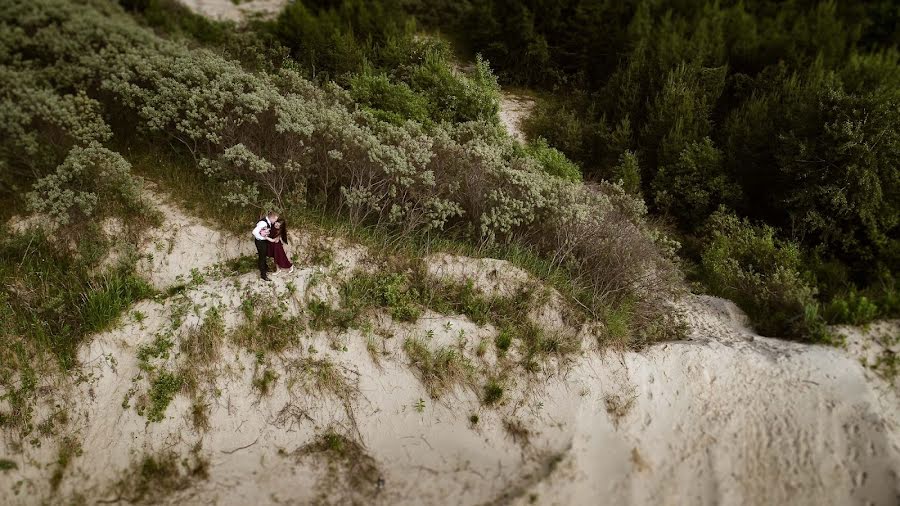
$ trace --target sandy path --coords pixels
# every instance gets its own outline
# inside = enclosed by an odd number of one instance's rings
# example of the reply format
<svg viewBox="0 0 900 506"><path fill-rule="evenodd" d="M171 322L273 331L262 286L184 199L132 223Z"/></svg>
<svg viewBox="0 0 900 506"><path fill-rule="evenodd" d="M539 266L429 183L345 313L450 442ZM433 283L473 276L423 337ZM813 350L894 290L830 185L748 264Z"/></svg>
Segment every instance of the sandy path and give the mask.
<svg viewBox="0 0 900 506"><path fill-rule="evenodd" d="M522 123L532 112L535 106L535 100L529 96L508 91L502 91L500 102L500 119L503 124L512 137L522 142L526 142L527 138L522 129Z"/></svg>
<svg viewBox="0 0 900 506"><path fill-rule="evenodd" d="M179 0L195 12L215 19L239 22L249 16L259 15L264 17L276 15L286 4L288 0L242 0L236 4L233 0Z"/></svg>

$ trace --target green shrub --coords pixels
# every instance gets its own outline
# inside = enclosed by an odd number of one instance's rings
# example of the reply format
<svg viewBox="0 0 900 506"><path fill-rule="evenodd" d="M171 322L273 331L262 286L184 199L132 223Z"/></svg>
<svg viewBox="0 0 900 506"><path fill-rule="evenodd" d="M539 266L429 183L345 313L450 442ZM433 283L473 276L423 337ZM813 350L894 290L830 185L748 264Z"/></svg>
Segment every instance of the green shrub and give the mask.
<svg viewBox="0 0 900 506"><path fill-rule="evenodd" d="M639 162L637 155L630 150L626 150L620 157L619 162L612 170L611 179L614 181L620 181L624 190L631 195L640 195L641 191L641 174Z"/></svg>
<svg viewBox="0 0 900 506"><path fill-rule="evenodd" d="M399 125L408 120L423 122L429 121L429 111L426 99L412 90L406 83L392 83L385 74L376 74L365 72L353 76L350 80L350 92L353 99L361 105L374 109L374 113L377 118Z"/></svg>
<svg viewBox="0 0 900 506"><path fill-rule="evenodd" d="M502 399L504 392L503 386L495 380L491 380L484 386L484 391L483 400L484 404L490 406L495 404Z"/></svg>
<svg viewBox="0 0 900 506"><path fill-rule="evenodd" d="M527 149L529 155L533 157L540 165L544 172L557 177L571 181L580 181L582 177L579 167L568 159L563 153L549 146L545 138L539 137L536 141L530 144Z"/></svg>
<svg viewBox="0 0 900 506"><path fill-rule="evenodd" d="M844 296L840 297L834 297L825 307L823 315L826 320L832 324L845 324L860 325L874 320L879 314L879 306L865 296L860 294L856 290L852 290Z"/></svg>
<svg viewBox="0 0 900 506"><path fill-rule="evenodd" d="M586 296L585 305L596 309L630 296L644 301L635 308L637 327L668 314L667 302L678 289L678 274L672 262L670 243L646 224L644 205L613 184L584 185L545 174L535 158L524 155L497 125L497 83L485 61L477 60L474 71L462 77L450 69L439 50L425 51L420 62L398 73L413 91L432 90L427 100L434 120L463 121L426 127L411 120L400 125L383 122L354 106L351 95L333 84L318 86L290 67L257 75L211 52L189 48L177 41L160 39L111 8L90 5L18 1L0 16L0 22L26 18L28 33L41 32L41 38L23 37L4 41L6 55L31 55L30 66L52 69L70 87L95 91L104 108L130 127L122 133L126 145L139 140L167 152L175 146L175 155L191 161L194 177L223 190L219 198L235 206L302 208L308 199L327 211L349 217L352 223L388 227L400 233L438 234L468 240L474 245L515 245L566 269ZM403 319L415 318L408 304L396 314ZM363 16L353 22L371 27ZM390 303L403 308L402 300Z"/></svg>
<svg viewBox="0 0 900 506"><path fill-rule="evenodd" d="M512 343L512 331L507 328L502 328L499 332L495 339L495 344L498 352L502 354L508 351Z"/></svg>
<svg viewBox="0 0 900 506"><path fill-rule="evenodd" d="M812 340L824 338L824 326L815 297L816 291L802 271L802 260L798 244L776 239L774 228L763 225L752 224L720 209L711 217L705 228L706 245L702 255L701 268L703 280L712 293L732 299L746 311L757 330L767 335Z"/></svg>
<svg viewBox="0 0 900 506"><path fill-rule="evenodd" d="M415 338L408 338L404 343L403 347L413 366L419 371L422 381L428 390L431 397L436 399L457 384L468 384L472 378L473 368L470 362L460 351L447 347L442 347L432 351L425 341Z"/></svg>
<svg viewBox="0 0 900 506"><path fill-rule="evenodd" d="M146 415L148 422L159 422L164 419L166 410L173 399L181 389L183 383L180 377L167 371L162 371L153 379L149 393L149 403L145 408Z"/></svg>

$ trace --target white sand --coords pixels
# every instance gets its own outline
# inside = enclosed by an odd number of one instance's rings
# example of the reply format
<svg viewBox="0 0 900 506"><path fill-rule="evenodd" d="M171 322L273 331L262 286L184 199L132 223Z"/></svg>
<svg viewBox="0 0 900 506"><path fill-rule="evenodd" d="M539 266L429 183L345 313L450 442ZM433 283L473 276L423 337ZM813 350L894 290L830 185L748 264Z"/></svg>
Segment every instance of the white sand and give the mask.
<svg viewBox="0 0 900 506"><path fill-rule="evenodd" d="M463 345L466 354L489 365L495 363L493 345L482 359L473 354L479 340L492 339L497 329L480 327L459 316L428 313L415 324L396 324L386 315L377 316L373 336L359 332L311 332L282 356L269 359L278 379L270 396L262 396L253 387L255 356L227 342L216 365L215 389L208 390L210 430L198 431L190 422L191 399L181 393L167 409L165 421L152 424L122 403L131 387L145 393L149 385L138 368L136 350L170 325L179 298L140 302L133 310L147 315L142 324L127 316L117 329L96 337L80 351L85 381L58 386L55 401L70 410L67 432L82 442L83 454L75 457L56 494L48 486L58 452L54 438L45 438L39 448L26 443L20 452L12 435L2 438L0 457L16 460L20 469L0 473L0 504L64 503L80 494L89 503L117 498L114 484L144 455L170 450L186 457L199 442L201 456L209 460L209 478L167 498L169 504L303 504L318 500L338 504L353 500L368 504L482 504L486 503L549 504L896 504L900 469L897 389L860 364L858 357L875 349L870 336L855 328L849 350L796 344L760 337L747 330L740 311L729 302L711 297L691 297L683 303L692 330L690 341L655 345L642 352L604 353L594 350L592 335L583 334L585 351L569 367L550 368L536 377L515 376L500 407L482 408L478 390L459 389L437 401L431 399L401 348L405 337L422 337L431 347ZM293 275L279 274L272 285L259 284L254 273L221 279L211 274L186 292L191 310L181 329L196 325L209 306L223 306L229 328L240 322L239 303L251 293L285 301L285 312L297 313L311 296L335 302L334 279L367 266L365 250L333 240L333 266L299 266ZM381 490L352 490L344 473L331 473L323 455L296 456L292 453L330 428L360 439L385 483ZM174 246L159 251L148 274L162 289L197 266L209 266L231 255L192 256L191 237L215 233L158 196ZM501 261L437 255L429 259L431 276L471 281L488 293L510 293L530 281L525 273ZM304 357L328 358L359 393L345 401L313 387L295 361ZM875 325L871 331L898 335L900 321ZM505 423L519 424L529 432L528 442L504 429ZM300 234L295 248L305 248L315 239ZM376 362L365 345L368 338L376 344ZM480 416L476 426L468 422L471 413ZM223 250L237 254L241 244Z"/></svg>
<svg viewBox="0 0 900 506"><path fill-rule="evenodd" d="M250 16L270 17L276 15L289 0L242 0L236 3L232 0L181 0L181 2L195 12L215 19L239 22Z"/></svg>
<svg viewBox="0 0 900 506"><path fill-rule="evenodd" d="M145 197L160 211L163 217L162 225L150 233L144 240L139 250L141 259L138 265L138 273L149 280L156 289L164 289L175 284L190 282L192 271L200 273L216 264L245 255L255 255L256 251L250 233L253 225L252 219L248 220L248 231L245 237L238 237L215 230L196 217L186 215L166 201L165 197L153 192L153 185L148 185L144 193Z"/></svg>
<svg viewBox="0 0 900 506"><path fill-rule="evenodd" d="M532 97L508 91L501 92L500 107L500 119L503 124L512 137L522 142L526 142L527 138L522 129L522 123L532 112L535 106L535 101Z"/></svg>

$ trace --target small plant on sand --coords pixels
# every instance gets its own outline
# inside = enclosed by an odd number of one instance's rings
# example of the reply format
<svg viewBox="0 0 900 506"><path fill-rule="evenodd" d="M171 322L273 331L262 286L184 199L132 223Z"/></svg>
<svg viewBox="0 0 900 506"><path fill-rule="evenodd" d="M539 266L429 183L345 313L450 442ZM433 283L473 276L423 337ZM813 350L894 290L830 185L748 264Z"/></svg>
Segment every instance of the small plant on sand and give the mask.
<svg viewBox="0 0 900 506"><path fill-rule="evenodd" d="M208 364L216 360L219 355L219 350L225 335L224 321L220 309L212 306L207 312L201 325L193 328L182 337L180 349L187 359L191 367Z"/></svg>
<svg viewBox="0 0 900 506"><path fill-rule="evenodd" d="M275 383L279 376L273 369L266 367L261 374L256 375L252 382L253 387L259 391L262 396L265 396L270 394Z"/></svg>
<svg viewBox="0 0 900 506"><path fill-rule="evenodd" d="M151 362L153 359L160 359L164 360L168 358L170 350L173 348L174 344L169 335L160 333L156 335L153 341L149 344L143 345L138 348L137 356L140 369L144 371L151 371L155 368Z"/></svg>
<svg viewBox="0 0 900 506"><path fill-rule="evenodd" d="M503 425L504 429L511 438L522 447L527 446L530 440L531 432L523 423L521 420L508 418L503 420Z"/></svg>
<svg viewBox="0 0 900 506"><path fill-rule="evenodd" d="M264 307L247 312L252 315L239 325L232 334L232 341L249 351L267 353L281 353L291 345L297 343L303 326L301 320L296 317L285 317L283 308Z"/></svg>
<svg viewBox="0 0 900 506"><path fill-rule="evenodd" d="M199 455L199 448L195 447L190 456L182 459L175 452L168 452L152 455L147 455L139 460L132 463L129 469L123 472L122 477L113 486L111 492L117 495L116 502L121 501L133 504L161 504L169 496L174 493L188 488L198 480L204 480L208 478L208 461Z"/></svg>
<svg viewBox="0 0 900 506"><path fill-rule="evenodd" d="M505 354L509 349L512 343L512 333L511 329L507 328L502 328L498 334L495 339L495 344L499 354Z"/></svg>
<svg viewBox="0 0 900 506"><path fill-rule="evenodd" d="M50 479L51 490L57 490L62 481L65 472L74 458L82 454L82 448L80 443L73 438L67 436L60 441L57 459L54 469Z"/></svg>
<svg viewBox="0 0 900 506"><path fill-rule="evenodd" d="M306 388L320 394L328 394L333 395L346 403L357 394L357 386L349 381L336 365L326 357L320 358L307 357L290 362L288 369L292 372L289 382L289 388L298 383Z"/></svg>
<svg viewBox="0 0 900 506"><path fill-rule="evenodd" d="M329 482L324 487L333 486L335 480L342 481L346 484L348 490L367 496L377 493L380 476L380 471L376 462L365 450L362 446L354 440L339 433L333 429L329 429L311 442L295 450L292 455L300 459L311 457L317 457L325 460L328 466Z"/></svg>
<svg viewBox="0 0 900 506"><path fill-rule="evenodd" d="M146 412L148 422L159 422L164 419L166 410L173 399L182 388L183 382L180 377L167 371L162 371L153 379L145 406L138 406L138 411L140 415Z"/></svg>
<svg viewBox="0 0 900 506"><path fill-rule="evenodd" d="M404 343L404 349L411 361L412 366L418 370L421 378L432 398L438 398L456 384L470 384L474 373L473 367L465 356L457 350L449 347L442 347L432 351L423 340L415 338L408 338Z"/></svg>
<svg viewBox="0 0 900 506"><path fill-rule="evenodd" d="M492 379L484 386L483 403L489 406L496 404L503 398L504 392L503 386L496 379Z"/></svg>
<svg viewBox="0 0 900 506"><path fill-rule="evenodd" d="M638 396L632 392L627 394L613 393L609 393L604 396L604 405L615 427L618 428L620 422L630 411L634 405Z"/></svg>
<svg viewBox="0 0 900 506"><path fill-rule="evenodd" d="M191 407L191 420L193 427L199 431L208 431L210 427L209 416L210 405L200 399L195 398Z"/></svg>
<svg viewBox="0 0 900 506"><path fill-rule="evenodd" d="M334 262L335 255L334 254L334 250L329 246L320 241L313 241L309 249L309 261L314 265L320 265L326 267L330 267Z"/></svg>

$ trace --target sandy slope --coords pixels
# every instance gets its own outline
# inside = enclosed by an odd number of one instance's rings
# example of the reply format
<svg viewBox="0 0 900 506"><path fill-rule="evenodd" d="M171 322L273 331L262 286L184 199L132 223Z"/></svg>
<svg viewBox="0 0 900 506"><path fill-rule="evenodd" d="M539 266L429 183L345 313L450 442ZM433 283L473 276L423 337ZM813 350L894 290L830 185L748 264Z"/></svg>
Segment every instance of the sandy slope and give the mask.
<svg viewBox="0 0 900 506"><path fill-rule="evenodd" d="M535 100L529 96L508 91L503 91L501 95L499 116L504 126L512 137L524 143L527 139L522 129L522 123L531 113L535 106Z"/></svg>
<svg viewBox="0 0 900 506"><path fill-rule="evenodd" d="M231 0L181 0L181 2L196 12L215 19L234 21L241 21L247 17L256 15L269 16L277 14L287 2L287 0L242 0L238 2Z"/></svg>
<svg viewBox="0 0 900 506"><path fill-rule="evenodd" d="M59 452L53 439L19 449L11 436L0 441L0 455L15 459L20 469L0 473L0 504L60 503L79 497L89 502L123 500L115 484L133 472L128 467L146 456L172 451L186 458L194 453L209 462L209 476L165 498L170 504L307 504L311 502L375 504L713 504L897 504L900 464L897 390L860 365L859 353L874 353L871 339L854 328L849 351L789 343L757 336L747 330L739 310L729 302L710 297L691 297L683 303L691 328L691 340L657 345L640 352L600 353L589 331L582 330L584 352L573 363L516 379L499 408L482 408L477 392L462 389L433 402L401 349L405 336L425 337L432 347L460 341L469 356L481 339L491 339L497 330L451 315L427 314L415 324L399 324L380 314L373 328L384 338L357 331L308 332L299 345L268 361L278 377L269 396L251 387L259 368L253 354L226 342L214 367L216 381L205 389L210 429L200 431L191 424L191 401L184 393L174 399L161 423L150 423L122 400L139 397L149 387L138 366L136 350L170 328L177 307L190 308L180 331L196 326L211 305L223 308L229 328L241 321L240 303L254 294L283 302L286 313L299 313L311 296L334 302L336 280L367 266L365 249L333 242L335 262L331 266L301 264L293 275L280 274L272 285L261 285L254 274L224 275L213 263L233 255L253 253L251 241L238 242L220 257L186 255L198 235L214 233L157 196L167 218L156 240L171 234L171 247L151 251L155 258L147 272L161 288L187 278L199 265L205 276L180 296L138 303L143 322L127 316L117 329L97 336L79 353L84 365L81 380L58 386L57 404L68 408L68 433L81 443L82 453L73 459L56 493L47 485ZM429 259L431 276L473 280L484 291L509 293L529 276L501 261L437 255ZM350 485L355 470L333 465L322 455L301 450L328 429L359 440L376 469L361 485ZM303 360L327 358L356 394L338 396L316 387ZM551 308L535 314L548 324L563 325ZM900 321L878 325L871 332L898 333ZM315 239L302 236L295 247L299 253ZM378 346L373 358L365 343L372 336ZM190 224L187 232L171 223Z"/></svg>

